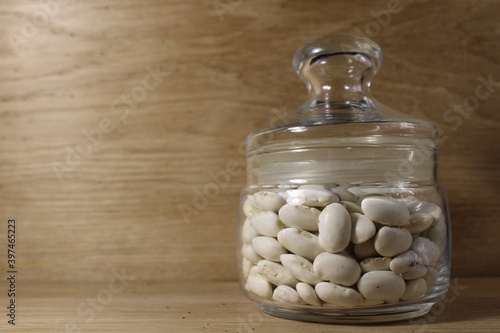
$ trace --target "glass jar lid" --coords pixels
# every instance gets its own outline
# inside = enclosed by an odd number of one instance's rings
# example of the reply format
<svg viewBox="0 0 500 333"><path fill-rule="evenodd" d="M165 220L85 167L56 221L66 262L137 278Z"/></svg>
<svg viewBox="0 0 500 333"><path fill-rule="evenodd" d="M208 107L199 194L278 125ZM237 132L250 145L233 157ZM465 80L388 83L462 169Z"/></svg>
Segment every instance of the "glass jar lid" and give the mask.
<svg viewBox="0 0 500 333"><path fill-rule="evenodd" d="M343 35L331 35L305 44L296 52L292 64L298 76L305 82L309 95L308 100L285 120L280 126L262 129L251 134L247 140L249 183L295 184L341 180L350 183L370 182L375 183L386 182L389 174L401 174L401 161L410 161L419 158L418 167L409 175L396 176L398 182L431 184L436 182L435 166L436 160L435 147L439 134L437 127L431 123L416 119L385 106L372 98L370 92L371 80L381 66L382 54L379 45L367 38Z"/></svg>

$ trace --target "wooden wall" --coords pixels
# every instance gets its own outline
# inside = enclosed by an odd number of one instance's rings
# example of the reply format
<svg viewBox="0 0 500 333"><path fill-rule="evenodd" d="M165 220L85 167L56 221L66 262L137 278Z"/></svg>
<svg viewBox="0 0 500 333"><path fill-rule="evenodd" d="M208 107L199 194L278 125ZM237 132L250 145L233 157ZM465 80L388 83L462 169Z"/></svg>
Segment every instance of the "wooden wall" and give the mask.
<svg viewBox="0 0 500 333"><path fill-rule="evenodd" d="M447 141L440 145L441 180L448 193L453 225L453 274L459 276L498 276L499 211L499 163L500 43L499 0L467 0L423 1L413 0L340 1L216 0L212 1L130 0L48 0L44 10L38 1L4 0L0 1L0 233L5 234L7 218L15 217L19 224L19 269L23 280L75 280L108 281L114 268L124 270L142 280L235 280L235 223L239 191L244 185L245 159L239 148L248 132L267 125L275 109L291 111L303 102L307 92L291 68L291 56L302 43L332 32L366 33L384 49L384 63L372 86L374 97L395 108L435 122L445 131ZM233 175L196 214L186 221L179 210L179 204L193 205L197 192L213 181L213 175L229 169ZM455 106L472 101L483 79L497 82L489 86L489 94L462 114L450 111ZM122 96L136 96L127 102Z"/></svg>

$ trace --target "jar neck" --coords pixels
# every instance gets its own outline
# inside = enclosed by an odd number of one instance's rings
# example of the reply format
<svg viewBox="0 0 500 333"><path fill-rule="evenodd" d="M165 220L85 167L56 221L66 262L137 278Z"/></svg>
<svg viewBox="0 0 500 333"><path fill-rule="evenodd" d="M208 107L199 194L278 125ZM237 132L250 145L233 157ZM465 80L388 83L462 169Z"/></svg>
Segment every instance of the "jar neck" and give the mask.
<svg viewBox="0 0 500 333"><path fill-rule="evenodd" d="M308 89L310 94L320 100L326 101L339 102L363 99L365 95L369 93L369 86L367 86L366 73L371 70L371 65L368 58L364 55L356 52L338 52L324 55L311 59L309 66L304 66L302 70L302 77L308 84Z"/></svg>
<svg viewBox="0 0 500 333"><path fill-rule="evenodd" d="M438 182L437 171L437 153L435 149L421 146L407 146L403 149L401 145L385 143L362 143L363 138L350 138L342 141L332 142L321 142L317 140L295 141L293 145L273 149L269 146L267 151L256 154L249 154L247 162L248 177L247 182L249 186L274 185L285 185L289 186L305 184L339 183L348 184L392 184L404 187L437 186ZM377 137L370 140L376 141Z"/></svg>

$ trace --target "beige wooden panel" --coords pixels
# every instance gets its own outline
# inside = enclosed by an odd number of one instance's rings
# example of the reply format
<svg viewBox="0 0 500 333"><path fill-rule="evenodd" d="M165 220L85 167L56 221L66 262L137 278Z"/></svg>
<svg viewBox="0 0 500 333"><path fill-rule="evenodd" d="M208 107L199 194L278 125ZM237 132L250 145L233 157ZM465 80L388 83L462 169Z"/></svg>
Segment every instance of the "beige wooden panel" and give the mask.
<svg viewBox="0 0 500 333"><path fill-rule="evenodd" d="M500 82L498 1L404 1L388 16L389 1L175 1L133 0L49 1L44 13L38 1L2 0L0 6L0 220L18 218L20 259L23 280L73 280L106 281L112 268L125 268L142 280L235 280L235 222L239 191L244 185L244 157L239 149L247 133L268 124L274 109L292 111L307 97L302 83L296 78L291 67L292 52L304 42L331 32L365 32L383 47L385 62L372 87L375 96L387 105L440 124L448 138L441 148L441 180L448 192L453 221L454 245L453 274L458 275L499 275L500 268L490 264L498 258L498 158L500 85L492 85L490 95L480 102L476 110L462 117L445 111L475 95L480 77ZM237 167L209 203L186 223L177 207L181 204L193 205L196 192L213 182L211 174ZM53 163L66 164L59 181Z"/></svg>

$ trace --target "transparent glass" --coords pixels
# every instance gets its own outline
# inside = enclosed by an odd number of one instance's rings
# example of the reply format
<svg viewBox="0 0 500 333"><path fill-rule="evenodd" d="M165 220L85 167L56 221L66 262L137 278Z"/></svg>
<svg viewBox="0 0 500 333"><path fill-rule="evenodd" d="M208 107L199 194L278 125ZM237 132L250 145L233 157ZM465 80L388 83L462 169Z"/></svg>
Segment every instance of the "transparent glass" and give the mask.
<svg viewBox="0 0 500 333"><path fill-rule="evenodd" d="M297 73L307 86L309 98L304 105L281 121L279 126L263 129L250 134L247 140L247 187L242 191L238 229L238 260L241 286L246 295L268 314L292 319L323 322L362 323L391 321L413 318L425 314L448 290L450 267L450 224L445 194L438 181L438 164L436 147L439 131L433 124L412 118L389 108L374 100L369 91L370 81L380 66L382 59L380 48L370 39L350 36L334 35L307 43L296 52L293 63Z"/></svg>

